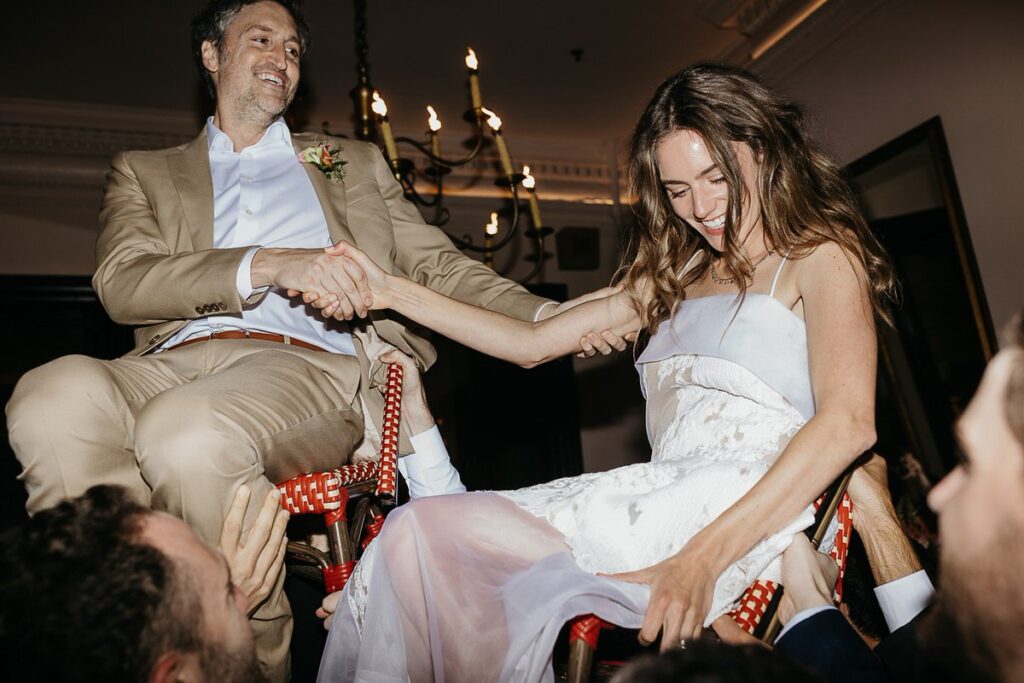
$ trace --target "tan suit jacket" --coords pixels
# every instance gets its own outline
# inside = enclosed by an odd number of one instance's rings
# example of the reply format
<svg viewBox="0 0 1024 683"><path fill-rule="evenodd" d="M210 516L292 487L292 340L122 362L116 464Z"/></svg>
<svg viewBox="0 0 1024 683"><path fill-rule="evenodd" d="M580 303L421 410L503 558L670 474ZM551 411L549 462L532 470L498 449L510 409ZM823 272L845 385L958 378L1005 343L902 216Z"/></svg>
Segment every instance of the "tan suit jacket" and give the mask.
<svg viewBox="0 0 1024 683"><path fill-rule="evenodd" d="M110 317L117 323L140 326L135 331L136 346L129 355L145 354L167 340L191 320L205 315L239 313L244 305L257 303L259 294L244 302L236 291L235 272L248 247L213 249L213 196L206 130L195 141L167 150L121 152L114 159L107 180L101 212L94 287ZM296 152L325 140L338 148L346 163L343 182L331 182L311 164L304 164L321 204L332 241L346 240L358 246L384 269L407 277L444 294L522 319L531 319L544 301L457 250L441 230L425 224L416 208L407 201L376 145L304 133L292 136ZM379 425L380 392L367 390L381 382L382 374L375 356L381 340L413 356L426 369L436 358L434 347L398 316L388 311L376 311L369 320L351 325L362 370L361 391Z"/></svg>

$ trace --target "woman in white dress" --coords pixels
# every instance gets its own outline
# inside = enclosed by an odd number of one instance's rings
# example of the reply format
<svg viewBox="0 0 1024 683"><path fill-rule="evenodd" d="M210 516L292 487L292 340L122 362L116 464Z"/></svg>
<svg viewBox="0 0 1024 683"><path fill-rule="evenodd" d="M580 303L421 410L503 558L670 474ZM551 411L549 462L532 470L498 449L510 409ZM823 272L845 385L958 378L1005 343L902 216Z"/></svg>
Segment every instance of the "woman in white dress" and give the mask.
<svg viewBox="0 0 1024 683"><path fill-rule="evenodd" d="M345 244L335 250L373 293L373 308L395 311L472 348L529 367L580 349L580 338L602 329L624 336L642 329L652 335L636 364L647 400L647 427L653 450L651 462L569 478L517 491L463 494L415 501L394 511L337 603L320 677L322 681L551 681L551 649L561 626L575 615L592 613L618 625L640 628L640 641L676 646L723 616L755 578L779 579L778 558L794 534L811 523L810 503L874 441L875 318L894 282L881 248L873 237L836 165L805 141L801 111L738 68L696 64L662 83L637 125L630 149L631 180L638 215L617 294L586 303L539 323L525 323L458 302L382 271L359 251ZM320 299L325 315L333 313L334 303Z"/></svg>

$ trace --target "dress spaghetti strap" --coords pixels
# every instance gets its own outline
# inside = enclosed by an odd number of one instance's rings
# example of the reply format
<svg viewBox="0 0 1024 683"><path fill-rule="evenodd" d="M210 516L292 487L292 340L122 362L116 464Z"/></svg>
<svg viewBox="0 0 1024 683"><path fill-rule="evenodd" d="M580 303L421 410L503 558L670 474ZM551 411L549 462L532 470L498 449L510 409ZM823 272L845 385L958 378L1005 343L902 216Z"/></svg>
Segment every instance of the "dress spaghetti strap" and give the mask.
<svg viewBox="0 0 1024 683"><path fill-rule="evenodd" d="M788 259L788 251L783 257L783 258L777 269L772 281L769 296L774 298L774 295L779 277Z"/></svg>

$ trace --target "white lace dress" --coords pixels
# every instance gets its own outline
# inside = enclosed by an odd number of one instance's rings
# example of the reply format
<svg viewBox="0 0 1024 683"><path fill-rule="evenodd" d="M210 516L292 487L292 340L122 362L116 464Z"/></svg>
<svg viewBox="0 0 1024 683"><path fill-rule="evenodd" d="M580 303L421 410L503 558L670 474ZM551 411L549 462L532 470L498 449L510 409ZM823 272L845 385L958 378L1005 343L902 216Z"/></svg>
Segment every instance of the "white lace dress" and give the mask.
<svg viewBox="0 0 1024 683"><path fill-rule="evenodd" d="M752 487L814 411L803 322L769 294L749 294L738 309L734 296L713 296L683 302L673 319L660 327L636 363L647 398L647 427L652 446L652 462L568 478L516 491L465 494L418 500L392 512L379 539L371 544L342 597L321 666L320 681L552 681L551 650L562 624L576 615L592 613L619 625L636 628L641 623L649 595L649 588L594 575L644 568L672 555ZM706 624L727 611L756 578L779 579L779 557L795 533L812 523L811 509L765 540L720 575Z"/></svg>

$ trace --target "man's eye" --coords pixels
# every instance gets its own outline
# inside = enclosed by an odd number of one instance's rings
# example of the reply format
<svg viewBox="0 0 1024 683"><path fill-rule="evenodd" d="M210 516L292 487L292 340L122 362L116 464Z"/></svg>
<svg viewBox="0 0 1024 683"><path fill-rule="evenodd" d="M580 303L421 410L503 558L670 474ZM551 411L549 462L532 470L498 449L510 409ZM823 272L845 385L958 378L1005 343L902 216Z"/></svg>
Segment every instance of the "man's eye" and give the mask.
<svg viewBox="0 0 1024 683"><path fill-rule="evenodd" d="M288 54L293 57L293 58L298 59L299 55L299 53L297 49L293 48L289 48L288 50Z"/></svg>
<svg viewBox="0 0 1024 683"><path fill-rule="evenodd" d="M265 37L256 37L252 39L256 42L264 44L269 42L269 39Z"/></svg>

